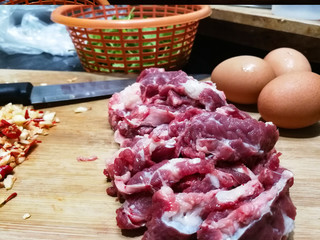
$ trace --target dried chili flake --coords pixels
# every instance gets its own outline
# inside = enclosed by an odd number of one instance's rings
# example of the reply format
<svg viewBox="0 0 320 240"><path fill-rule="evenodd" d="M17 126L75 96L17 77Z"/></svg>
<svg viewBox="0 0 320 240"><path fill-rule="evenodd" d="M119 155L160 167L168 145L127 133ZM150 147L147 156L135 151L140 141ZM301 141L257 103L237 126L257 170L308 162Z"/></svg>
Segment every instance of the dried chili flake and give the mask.
<svg viewBox="0 0 320 240"><path fill-rule="evenodd" d="M0 128L3 127L7 127L11 125L11 123L10 123L4 119L1 119L0 124Z"/></svg>
<svg viewBox="0 0 320 240"><path fill-rule="evenodd" d="M1 207L11 200L17 196L17 193L15 192L13 193L6 198L5 200L0 203L0 207Z"/></svg>
<svg viewBox="0 0 320 240"><path fill-rule="evenodd" d="M87 157L79 156L81 157L77 157L77 161L83 162L94 161L98 159L98 157L97 156L93 156Z"/></svg>
<svg viewBox="0 0 320 240"><path fill-rule="evenodd" d="M14 139L19 137L21 133L21 132L16 125L11 125L7 127L2 129L1 132L2 134L11 139Z"/></svg>
<svg viewBox="0 0 320 240"><path fill-rule="evenodd" d="M0 166L0 180L4 179L7 175L13 172L13 168L9 165L3 165L5 166Z"/></svg>
<svg viewBox="0 0 320 240"><path fill-rule="evenodd" d="M24 117L25 119L29 119L30 117L28 109L25 111L25 116Z"/></svg>
<svg viewBox="0 0 320 240"><path fill-rule="evenodd" d="M41 122L45 120L42 118L36 118L32 120L35 122Z"/></svg>

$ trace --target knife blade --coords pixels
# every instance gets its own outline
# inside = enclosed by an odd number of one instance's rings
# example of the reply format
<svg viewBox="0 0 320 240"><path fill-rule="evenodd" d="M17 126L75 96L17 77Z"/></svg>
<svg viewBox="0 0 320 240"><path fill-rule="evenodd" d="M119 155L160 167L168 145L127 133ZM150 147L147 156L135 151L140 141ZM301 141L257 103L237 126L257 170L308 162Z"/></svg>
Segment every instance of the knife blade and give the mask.
<svg viewBox="0 0 320 240"><path fill-rule="evenodd" d="M28 105L32 105L36 108L50 107L55 106L92 100L95 100L109 97L116 92L120 92L126 87L136 82L136 78L129 79L113 80L100 81L86 82L38 86L33 86L30 82L8 83L0 84L0 106L8 103ZM208 74L191 74L195 79L202 80L211 76Z"/></svg>
<svg viewBox="0 0 320 240"><path fill-rule="evenodd" d="M34 86L29 82L11 83L0 84L0 106L9 103L38 106L42 107L47 106L61 105L71 103L80 102L84 100L94 100L110 96L114 93L122 90L129 85L137 81L135 77L131 79L117 80L102 81L86 82L54 85Z"/></svg>

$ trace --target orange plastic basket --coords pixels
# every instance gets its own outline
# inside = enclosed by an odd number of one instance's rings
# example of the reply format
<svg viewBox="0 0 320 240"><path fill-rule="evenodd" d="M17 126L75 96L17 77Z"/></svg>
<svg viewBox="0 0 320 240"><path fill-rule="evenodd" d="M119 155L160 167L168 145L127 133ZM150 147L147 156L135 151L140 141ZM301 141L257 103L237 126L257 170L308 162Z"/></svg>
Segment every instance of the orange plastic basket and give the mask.
<svg viewBox="0 0 320 240"><path fill-rule="evenodd" d="M3 5L98 5L102 4L103 5L107 5L109 4L107 0L0 0L0 4Z"/></svg>
<svg viewBox="0 0 320 240"><path fill-rule="evenodd" d="M197 30L200 19L204 18L210 15L211 11L211 7L204 5L177 5L173 6L163 5L113 6L63 6L59 7L52 12L51 19L55 22L66 25L68 31L71 37L82 65L87 72L123 72L127 73L132 72L139 72L148 67L160 67L168 70L179 69L186 64L189 58ZM128 19L129 14L133 19Z"/></svg>

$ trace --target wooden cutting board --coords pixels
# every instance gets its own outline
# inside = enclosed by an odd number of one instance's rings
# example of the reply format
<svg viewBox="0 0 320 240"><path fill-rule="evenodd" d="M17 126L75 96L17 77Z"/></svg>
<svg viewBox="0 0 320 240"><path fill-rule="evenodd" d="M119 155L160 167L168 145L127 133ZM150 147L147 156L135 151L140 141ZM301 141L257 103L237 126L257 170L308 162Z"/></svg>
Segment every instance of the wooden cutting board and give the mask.
<svg viewBox="0 0 320 240"><path fill-rule="evenodd" d="M123 232L116 227L115 211L120 205L115 198L109 197L104 190L110 185L106 181L103 171L106 161L119 147L113 142L113 134L107 120L107 99L103 100L43 109L56 112L61 122L49 130L49 135L40 137L41 143L30 152L26 161L15 168L16 182L12 190L0 189L0 197L9 195L14 192L18 192L18 196L0 208L0 239L110 239L114 240L123 239L141 239L141 232ZM302 240L319 239L320 233L320 123L308 128L299 130L280 130L281 136L276 146L277 150L282 152L280 164L294 172L295 182L291 190L291 196L297 208L296 228L294 234L294 240ZM111 79L114 78L129 77L124 75L104 75L76 72L35 71L17 70L0 70L0 82L30 81L37 85L44 83L50 84ZM77 157L81 156L88 157L94 155L98 157L97 161L89 162L78 162ZM74 109L80 106L88 107L92 109L83 113L74 113ZM256 111L247 109L254 118L258 119L259 115ZM27 212L32 216L25 220L21 217Z"/></svg>

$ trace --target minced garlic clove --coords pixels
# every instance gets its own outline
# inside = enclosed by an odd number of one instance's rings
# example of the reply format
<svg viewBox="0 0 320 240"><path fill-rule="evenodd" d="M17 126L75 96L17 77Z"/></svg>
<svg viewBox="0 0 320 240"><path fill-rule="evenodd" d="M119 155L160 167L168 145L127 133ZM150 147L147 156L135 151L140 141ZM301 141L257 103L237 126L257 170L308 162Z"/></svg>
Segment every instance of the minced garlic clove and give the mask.
<svg viewBox="0 0 320 240"><path fill-rule="evenodd" d="M21 217L25 220L31 217L31 214L27 213L26 213Z"/></svg>
<svg viewBox="0 0 320 240"><path fill-rule="evenodd" d="M89 110L89 108L81 106L79 107L78 107L73 111L76 113L80 113L85 112Z"/></svg>
<svg viewBox="0 0 320 240"><path fill-rule="evenodd" d="M7 176L3 181L4 186L6 190L9 190L13 187L14 183L15 182L17 178L14 176L10 174L11 175L7 175Z"/></svg>

